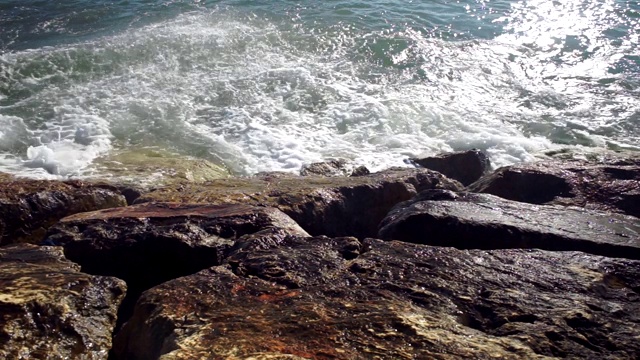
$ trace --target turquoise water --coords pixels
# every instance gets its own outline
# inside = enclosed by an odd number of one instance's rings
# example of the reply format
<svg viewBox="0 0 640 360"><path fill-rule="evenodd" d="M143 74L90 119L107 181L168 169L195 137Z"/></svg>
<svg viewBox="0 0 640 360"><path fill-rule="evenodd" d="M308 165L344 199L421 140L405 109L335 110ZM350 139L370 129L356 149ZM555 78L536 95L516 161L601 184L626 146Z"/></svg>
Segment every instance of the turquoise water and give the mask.
<svg viewBox="0 0 640 360"><path fill-rule="evenodd" d="M240 175L273 170L296 171L302 164L339 156L375 170L402 164L406 157L473 148L485 149L496 166L532 160L537 152L563 147L640 150L640 6L638 1L607 0L527 1L33 1L0 1L0 170L35 177L81 177L95 174L94 161L115 151L152 146L221 163Z"/></svg>

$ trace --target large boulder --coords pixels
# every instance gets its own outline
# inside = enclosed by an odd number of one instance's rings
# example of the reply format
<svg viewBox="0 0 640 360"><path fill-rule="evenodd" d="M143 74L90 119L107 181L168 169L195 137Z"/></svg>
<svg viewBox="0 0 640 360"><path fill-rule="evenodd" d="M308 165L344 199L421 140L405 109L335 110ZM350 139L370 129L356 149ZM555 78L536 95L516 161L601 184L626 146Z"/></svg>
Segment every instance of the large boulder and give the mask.
<svg viewBox="0 0 640 360"><path fill-rule="evenodd" d="M397 205L380 224L379 238L390 240L396 240L441 246L452 246L463 249L483 249L534 248L565 251L570 250L608 256L640 259L640 220L633 217L578 208L553 205L535 205L507 200L488 194L458 193L443 191L426 191L409 201Z"/></svg>
<svg viewBox="0 0 640 360"><path fill-rule="evenodd" d="M430 359L477 358L530 359L554 357L613 359L637 359L640 355L640 343L636 340L640 329L640 261L606 258L574 252L557 253L535 250L463 250L367 239L363 243L353 238L325 238L303 239L289 237L277 248L246 248L230 256L228 265L215 267L165 283L144 293L137 304L134 315L114 340L114 359L200 359L223 358L280 359L396 359L405 358Z"/></svg>
<svg viewBox="0 0 640 360"><path fill-rule="evenodd" d="M591 161L571 160L560 161L552 160L518 164L498 169L494 173L487 175L468 187L469 191L487 193L512 200L537 204L548 204L571 205L594 209L619 212L634 216L640 217L640 157L632 157L626 158L614 157Z"/></svg>
<svg viewBox="0 0 640 360"><path fill-rule="evenodd" d="M436 156L416 158L409 158L410 162L419 166L440 172L449 178L457 180L466 186L476 181L488 171L491 167L490 161L486 154L481 151L473 148L472 150L440 154Z"/></svg>
<svg viewBox="0 0 640 360"><path fill-rule="evenodd" d="M462 190L462 185L456 181L448 179L440 173L425 169L391 169L378 173L355 177L335 177L309 176L303 177L282 173L270 173L251 178L220 179L203 184L187 184L163 187L142 195L136 202L158 201L219 204L246 204L270 206L281 210L295 220L300 226L313 235L344 236L348 235L362 238L376 235L379 222L395 204L410 199L420 191L428 189L447 189L457 191Z"/></svg>
<svg viewBox="0 0 640 360"><path fill-rule="evenodd" d="M63 219L49 230L46 240L47 244L63 246L66 257L82 266L82 271L93 274L115 276L126 281L129 288L129 294L123 305L121 316L124 320L138 295L146 289L177 277L188 275L209 267L220 264L237 239L244 236L282 238L288 235L309 236L294 221L277 209L244 205L221 205L158 203L146 203L138 205L78 214Z"/></svg>
<svg viewBox="0 0 640 360"><path fill-rule="evenodd" d="M126 205L126 199L114 187L98 185L93 185L77 181L58 181L19 179L7 174L0 174L0 245L25 242L34 243L40 242L45 234L47 228L63 217L77 213Z"/></svg>
<svg viewBox="0 0 640 360"><path fill-rule="evenodd" d="M19 244L0 248L0 359L106 359L112 343L112 333L116 320L116 311L127 290L124 281L111 277L93 276L79 272L79 266L65 259L61 247L40 247L29 244Z"/></svg>

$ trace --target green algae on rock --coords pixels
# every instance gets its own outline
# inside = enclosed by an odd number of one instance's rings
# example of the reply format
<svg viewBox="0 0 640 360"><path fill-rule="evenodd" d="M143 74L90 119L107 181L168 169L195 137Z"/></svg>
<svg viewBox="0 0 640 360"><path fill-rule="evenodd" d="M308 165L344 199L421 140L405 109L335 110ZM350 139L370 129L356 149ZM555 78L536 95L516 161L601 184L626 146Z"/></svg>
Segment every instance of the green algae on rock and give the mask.
<svg viewBox="0 0 640 360"><path fill-rule="evenodd" d="M112 277L92 276L78 271L79 266L65 259L61 247L40 247L29 244L20 244L0 248L0 359L106 359L112 343L112 334L116 321L116 311L127 289L124 281Z"/></svg>
<svg viewBox="0 0 640 360"><path fill-rule="evenodd" d="M112 182L120 184L134 184L147 187L187 182L199 183L217 179L231 177L228 169L206 160L181 155L157 148L148 147L136 149L129 149L125 151L118 151L96 160L91 171L94 174L90 177L102 180L108 179Z"/></svg>

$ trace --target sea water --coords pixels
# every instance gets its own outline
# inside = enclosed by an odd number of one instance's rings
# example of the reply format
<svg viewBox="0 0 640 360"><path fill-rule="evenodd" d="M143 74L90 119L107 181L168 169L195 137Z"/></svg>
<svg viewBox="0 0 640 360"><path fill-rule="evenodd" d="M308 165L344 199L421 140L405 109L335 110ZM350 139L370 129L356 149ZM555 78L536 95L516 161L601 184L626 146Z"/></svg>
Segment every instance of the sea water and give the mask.
<svg viewBox="0 0 640 360"><path fill-rule="evenodd" d="M640 151L640 3L636 0L486 0L412 0L234 1L188 0L72 1L0 0L0 171L35 177L87 177L95 160L116 151L151 146L186 156L203 158L228 167L234 174L250 174L262 171L297 171L302 164L341 157L374 170L403 164L408 157L475 148L487 151L495 167L533 159L535 153L565 147Z"/></svg>

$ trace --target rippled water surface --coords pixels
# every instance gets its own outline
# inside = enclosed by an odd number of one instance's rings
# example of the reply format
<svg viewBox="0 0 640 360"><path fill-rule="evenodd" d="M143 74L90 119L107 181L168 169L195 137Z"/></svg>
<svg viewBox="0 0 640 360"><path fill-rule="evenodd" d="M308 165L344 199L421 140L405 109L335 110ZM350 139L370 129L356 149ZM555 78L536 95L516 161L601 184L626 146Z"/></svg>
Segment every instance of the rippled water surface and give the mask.
<svg viewBox="0 0 640 360"><path fill-rule="evenodd" d="M296 171L304 163L341 156L376 169L401 164L409 156L475 148L487 150L495 166L530 160L535 152L567 146L640 150L640 6L637 1L610 0L518 1L43 1L0 1L0 171L45 177L89 175L95 159L117 150L155 145L179 154L209 159L243 175L266 170Z"/></svg>

